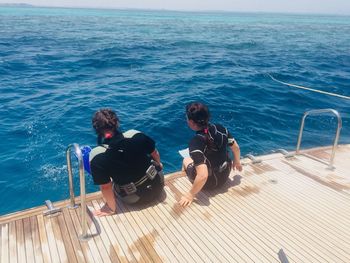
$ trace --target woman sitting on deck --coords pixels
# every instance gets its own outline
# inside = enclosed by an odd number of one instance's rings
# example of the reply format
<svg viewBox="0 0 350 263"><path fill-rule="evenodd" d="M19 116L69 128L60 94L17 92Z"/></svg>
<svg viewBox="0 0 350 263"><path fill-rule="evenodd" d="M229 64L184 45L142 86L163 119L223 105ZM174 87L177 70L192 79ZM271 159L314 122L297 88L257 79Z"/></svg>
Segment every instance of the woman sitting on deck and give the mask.
<svg viewBox="0 0 350 263"><path fill-rule="evenodd" d="M91 151L89 159L94 183L100 185L101 191L106 203L101 209L94 212L95 215L102 216L112 214L116 212L116 201L115 196L120 198L127 203L147 203L152 201L160 196L164 187L164 177L161 171L163 166L162 165L159 154L155 146L155 142L151 138L144 134L135 130L130 130L124 133L119 132L119 120L115 112L109 109L101 109L94 114L92 121L93 126L98 136L98 146Z"/></svg>
<svg viewBox="0 0 350 263"><path fill-rule="evenodd" d="M189 149L190 157L185 158L183 161L183 167L189 179L193 183L191 190L182 196L179 202L184 207L191 204L195 196L202 188L207 189L212 189L222 186L227 180L231 170L231 166L242 172L242 167L240 161L240 147L225 127L221 125L209 123L210 114L207 106L198 102L194 102L186 105L186 113L188 126L193 130L196 131L196 135L192 139L189 144ZM228 154L228 145L234 156L233 164Z"/></svg>

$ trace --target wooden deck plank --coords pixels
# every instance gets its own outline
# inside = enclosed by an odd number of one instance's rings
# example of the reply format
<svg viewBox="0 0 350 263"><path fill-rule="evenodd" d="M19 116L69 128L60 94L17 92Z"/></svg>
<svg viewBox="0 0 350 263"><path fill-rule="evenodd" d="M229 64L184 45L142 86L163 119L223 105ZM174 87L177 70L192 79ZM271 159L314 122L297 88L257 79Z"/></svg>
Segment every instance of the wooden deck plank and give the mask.
<svg viewBox="0 0 350 263"><path fill-rule="evenodd" d="M50 221L53 231L57 249L60 259L61 262L68 262L68 257L65 245L64 244L64 240L61 233L60 225L58 220L59 214L55 214L57 215L51 217L50 220ZM69 245L69 243L66 244Z"/></svg>
<svg viewBox="0 0 350 263"><path fill-rule="evenodd" d="M237 261L236 258L240 258L239 262L245 259L240 257L236 252L238 248L235 243L230 243L230 241L225 234L221 234L222 228L220 231L217 227L217 222L212 221L213 214L209 210L204 208L204 207L208 205L203 202L202 206L198 206L199 202L195 201L191 209L187 208L182 208L177 205L178 208L183 209L182 218L184 216L185 222L191 218L197 222L198 226L197 231L202 233L206 237L207 241L212 243L212 248L215 253L220 253L225 258L221 260L232 262ZM171 192L169 196L177 203L182 193L189 190L182 188L183 184L179 180L172 183L172 188ZM178 193L174 192L173 186L177 188L179 192ZM229 245L237 248L232 250L233 249Z"/></svg>
<svg viewBox="0 0 350 263"><path fill-rule="evenodd" d="M126 218L124 214L119 211L118 214L112 216L112 217L119 228L119 233L115 232L116 235L121 235L125 238L126 244L125 248L124 248L128 254L132 254L137 261L140 262L146 262L151 260L151 259L146 250L143 244L141 243L139 247L137 248L133 245L137 240L138 239L133 228ZM104 203L105 202L100 202L100 206L102 207ZM119 204L117 204L118 209L119 208ZM112 227L113 231L116 231L113 229Z"/></svg>
<svg viewBox="0 0 350 263"><path fill-rule="evenodd" d="M327 251L332 254L333 253L332 257L336 257L340 254L344 254L343 252L335 247L333 247L331 243L325 244L326 245L321 245L321 243L324 243L325 241L320 242L314 234L314 233L318 233L318 231L314 229L314 224L312 224L307 227L303 226L308 223L304 221L306 220L299 219L296 217L300 215L298 214L304 214L309 212L306 210L302 212L304 213L293 213L298 205L294 205L296 206L293 206L293 210L290 210L288 214L288 221L295 220L291 225L297 226L301 228L304 232L309 233L308 237L312 242L316 244L320 244L322 248L323 246L323 251ZM268 200L270 199L266 196L262 197L264 198L261 197L259 201L260 201L259 205L266 204L266 209L269 209L269 205ZM283 209L288 211L289 207L291 201L287 201L284 206ZM278 205L275 198L274 203L275 206L273 210L271 210L272 212L277 210L278 206ZM284 223L284 219L280 217L279 223ZM276 212L273 217L277 217L281 216L277 213ZM336 253L330 252L334 250L338 252ZM285 222L285 226L289 224ZM280 197L282 195L276 195ZM326 257L326 254L322 256ZM258 194L261 195L261 193Z"/></svg>
<svg viewBox="0 0 350 263"><path fill-rule="evenodd" d="M318 240L312 243L319 247L323 247L322 252L330 254L330 257L334 258L338 258L338 260L343 257L346 257L347 253L345 247L347 246L344 242L342 247L338 247L334 245L340 241L338 237L329 232L328 233L320 230L316 228L314 223L316 219L308 221L300 219L296 219L297 214L295 214L293 219L295 220L295 226L300 228L300 230L304 230L305 234L309 234L308 239ZM286 209L285 214L289 213L290 210ZM323 226L325 227L329 225L324 222ZM292 218L289 215L288 218ZM303 222L309 222L307 224ZM298 227L302 225L304 227Z"/></svg>
<svg viewBox="0 0 350 263"><path fill-rule="evenodd" d="M103 243L105 247L109 252L109 255L112 262L126 262L125 257L124 259L118 256L120 249L114 236L110 239L109 234L111 231L105 217L96 217L96 219L100 225L101 229L101 238ZM100 208L95 199L94 201L91 201L91 207L96 210Z"/></svg>
<svg viewBox="0 0 350 263"><path fill-rule="evenodd" d="M307 197L308 202L298 202L295 199L294 203L300 206L308 206L309 203L313 203L313 207L312 211L321 212L319 208L324 206L323 212L331 217L339 210L344 212L341 217L348 220L350 219L350 209L348 205L349 199L345 196L335 194L333 190L318 184L313 180L297 173L296 171L290 172L287 174L282 171L280 173L291 176L284 177L286 181L287 179L289 183L295 185L295 190L292 190L298 195L295 197L302 197L301 201L306 197ZM284 194L286 187L282 189L282 186L277 189L281 189L280 195ZM319 206L321 201L322 206ZM284 169L284 167L281 168Z"/></svg>
<svg viewBox="0 0 350 263"><path fill-rule="evenodd" d="M348 172L347 170L343 170L342 167L339 167L332 171L332 170L327 169L327 166L319 162L304 156L297 156L296 158L288 162L291 168L301 173L330 188L339 192L342 192L350 197L350 178L347 176ZM308 175L308 173L313 174L313 176ZM302 164L302 167L297 164Z"/></svg>
<svg viewBox="0 0 350 263"><path fill-rule="evenodd" d="M348 158L350 150L350 146L348 144L347 146L341 145L340 147L339 145L335 155L334 164L336 168L340 168L344 171L349 171L350 169L350 164L348 160ZM348 172L345 176L350 179L350 175Z"/></svg>
<svg viewBox="0 0 350 263"><path fill-rule="evenodd" d="M182 241L178 234L173 232L174 229L167 219L160 211L156 212L158 210L157 206L163 205L163 202L153 207L149 207L140 211L140 218L145 219L145 224L159 233L164 241L166 245L163 249L170 249L172 254L166 254L169 255L168 260L171 262L187 262L193 259L192 258L189 253L185 250L184 245L181 241ZM177 260L171 260L173 255Z"/></svg>
<svg viewBox="0 0 350 263"><path fill-rule="evenodd" d="M9 258L10 262L18 262L17 241L16 220L15 222L15 220L8 223L9 225Z"/></svg>
<svg viewBox="0 0 350 263"><path fill-rule="evenodd" d="M128 218L123 210L123 205L122 203L119 199L117 202L117 206L119 210L117 216L119 217L120 221L125 229L125 232L127 232L129 237L128 250L132 252L135 256L140 255L140 256L141 257L136 259L141 262L145 262L152 261L152 257L149 253L148 248L148 242L142 238L142 239L137 235L138 229L133 226L132 222L129 221Z"/></svg>
<svg viewBox="0 0 350 263"><path fill-rule="evenodd" d="M273 204L274 208L275 211L280 209L280 207L276 204L275 200L267 200L267 196L261 197L262 193L260 192L258 193L256 197L256 201L258 202L262 200L266 200L266 207L265 207L261 205L264 203L260 203L254 204L254 207L262 206L263 208L268 209L271 204ZM295 225L295 221L294 223L290 218L290 215L288 215L288 221L290 222L289 224L287 223L283 225L284 221L280 218L279 222L280 226L284 226L284 229L288 231L288 228L290 232L292 230L290 229L289 229L288 225ZM274 217L277 215L269 215L269 217ZM267 210L265 212L265 213L269 213L271 211ZM250 203L252 203L252 200L250 200ZM285 209L284 206L283 208ZM259 197L260 195L260 199Z"/></svg>
<svg viewBox="0 0 350 263"><path fill-rule="evenodd" d="M9 261L9 224L2 224L1 227L1 254L0 261L3 263L8 263Z"/></svg>
<svg viewBox="0 0 350 263"><path fill-rule="evenodd" d="M202 231L202 229L194 225L193 223L191 228L186 226L199 220L198 219L187 214L186 209L179 206L177 202L178 202L173 195L174 188L176 188L176 186L172 184L172 191L166 188L170 188L168 183L165 188L167 189L168 195L168 200L173 204L172 211L175 216L176 214L177 220L184 229L186 231L187 235L191 236L195 240L199 240L198 243L201 244L205 243L207 248L203 252L209 260L213 261L217 260L220 262L227 262L227 260L221 253L217 253L217 249L215 247L212 243L212 238L208 236L206 232Z"/></svg>
<svg viewBox="0 0 350 263"><path fill-rule="evenodd" d="M187 252L192 258L191 260L195 262L202 262L207 259L206 255L202 252L199 246L198 247L199 240L193 238L193 235L191 235L192 230L191 230L185 225L181 225L178 221L178 215L175 213L173 213L173 206L175 205L169 202L166 202L162 205L156 207L159 208L154 210L159 215L163 214L168 222L169 227L173 228L172 232L176 235L178 239L181 243L185 244L184 247Z"/></svg>
<svg viewBox="0 0 350 263"><path fill-rule="evenodd" d="M249 230L250 231L254 229L259 230L255 228L256 224L250 224L245 218L240 220L236 214L230 214L227 210L226 212L227 203L234 205L234 203L229 199L224 200L224 203L216 197L217 204L212 202L211 201L209 210L211 215L211 220L213 220L216 224L209 226L213 229L217 229L219 233L223 232L229 234L227 238L230 238L220 243L231 245L231 255L237 253L241 258L240 262L251 260L249 261L257 260L257 258L260 258L258 253L255 257L251 254L256 252L251 250L246 254L244 250L242 250L243 245L237 245L237 236L239 231L236 230L238 226L242 230L243 225L247 227L245 231ZM200 204L200 206L195 206L199 211L201 207L206 207L205 200L210 200L210 196L206 196L205 192L201 192L196 199L196 203ZM179 186L184 192L189 190L189 186L185 183L176 182ZM271 236L262 240L267 246L271 238ZM220 194L220 191L216 191L211 194ZM220 238L222 239L227 236L221 234ZM237 218L237 221L236 222L234 218ZM243 224L240 222L245 222ZM227 250L230 251L230 249Z"/></svg>
<svg viewBox="0 0 350 263"><path fill-rule="evenodd" d="M12 262L14 263L18 262L17 255L17 238L16 229L16 225L15 221L11 221L10 223L9 221L9 256L10 262Z"/></svg>
<svg viewBox="0 0 350 263"><path fill-rule="evenodd" d="M109 249L106 247L104 245L99 232L101 231L100 226L101 225L97 225L97 226L99 229L99 230L96 228L95 223L98 224L98 221L94 219L95 222L93 222L92 217L91 219L89 215L87 218L87 221L90 226L88 232L89 230L90 235L92 235L96 245L100 253L103 262L108 263L112 262L112 261L109 254ZM90 202L87 204L91 206L93 204ZM81 220L81 216L79 216L80 222Z"/></svg>
<svg viewBox="0 0 350 263"><path fill-rule="evenodd" d="M268 250L260 248L265 246L265 244L258 240L255 233L251 233L245 226L242 222L228 216L229 211L220 207L218 202L213 202L213 198L209 198L203 191L199 195L201 200L209 200L212 211L216 220L220 221L220 227L228 225L225 230L225 233L234 237L235 241L240 243L242 248L243 247L249 250L248 255L252 261L268 262L274 262L277 260L273 256L268 254ZM184 181L183 185L188 192L191 186L188 181ZM230 203L227 199L225 203ZM215 217L216 214L221 216Z"/></svg>
<svg viewBox="0 0 350 263"><path fill-rule="evenodd" d="M31 216L33 217L30 217L30 225L33 244L34 254L35 262L37 263L41 263L43 262L42 247L40 239L39 231L38 226L37 219L35 216Z"/></svg>
<svg viewBox="0 0 350 263"><path fill-rule="evenodd" d="M99 252L97 248L94 240L90 238L91 239L87 239L87 241L80 241L80 243L83 249L84 252L85 250L85 255L90 256L88 257L92 256L89 259L95 262L103 262L103 261ZM69 212L77 233L79 238L80 237L82 233L81 222L78 216L78 212L79 214L81 213L81 209L80 208L78 209L70 210Z"/></svg>
<svg viewBox="0 0 350 263"><path fill-rule="evenodd" d="M250 220L256 218L257 216L257 211L255 211L251 214L245 217L241 217L243 214L241 213L243 212L247 213L247 207L246 209L244 202L243 204L244 206L233 213L234 214L229 216L232 217L236 217L241 218L241 221L245 222L249 225ZM227 200L223 199L222 198L222 194L221 196L219 192L219 195L215 195L215 202L220 202L220 199L222 199L222 207L224 210L225 208L225 203L229 202L234 205L230 208L234 211L237 207L236 200L230 200L232 199ZM249 229L254 226L254 223L249 226ZM257 233L256 231L257 235L259 233L259 229L256 229ZM263 223L263 221L259 221L259 225ZM226 194L225 192L225 196L227 197ZM265 228L261 228L261 230L263 229ZM265 233L264 236L266 235ZM266 241L265 239L265 241L264 244Z"/></svg>
<svg viewBox="0 0 350 263"><path fill-rule="evenodd" d="M43 259L45 263L53 262L53 260L51 260L51 255L50 253L48 239L44 222L44 219L42 215L38 215L37 217L39 232L40 239L41 243Z"/></svg>
<svg viewBox="0 0 350 263"><path fill-rule="evenodd" d="M128 211L131 215L136 223L138 224L142 231L144 236L155 246L160 258L162 262L178 262L178 255L174 254L174 250L168 249L174 245L169 241L165 241L166 237L164 231L160 231L160 229L155 227L148 219L147 214L141 212L150 208L146 207L128 207ZM156 218L152 218L153 221Z"/></svg>
<svg viewBox="0 0 350 263"><path fill-rule="evenodd" d="M50 256L51 254L51 262L57 263L61 262L57 246L53 228L51 218L46 216L43 216L43 220L47 235L48 244L49 250Z"/></svg>
<svg viewBox="0 0 350 263"><path fill-rule="evenodd" d="M328 240L332 240L337 235L337 239L333 241L341 241L345 247L349 246L349 240L347 236L344 231L345 230L349 233L348 225L350 221L348 219L344 221L345 223L345 229L342 224L338 229L338 224L334 224L334 214L327 215L328 209L323 202L319 202L311 203L313 201L310 199L306 199L309 201L305 202L306 197L302 191L300 195L295 192L293 196L289 195L289 193L285 190L283 197L278 198L285 200L286 205L292 206L294 210L299 209L297 210L304 209L298 212L303 215L308 222L313 222L313 227L317 228L316 233L323 233ZM322 221L320 221L320 218L316 216L322 213ZM284 199L282 198L289 196L291 199ZM304 201L302 206L300 201ZM288 186L292 183L288 182ZM315 213L315 209L317 209L317 213ZM296 205L291 203L296 202ZM327 225L327 227L324 226Z"/></svg>
<svg viewBox="0 0 350 263"><path fill-rule="evenodd" d="M80 262L94 262L91 253L88 249L87 244L84 242L80 243L78 237L80 233L77 232L69 212L68 209L63 209L63 215L65 223L67 227L70 238L72 241L72 243L76 257L79 263Z"/></svg>
<svg viewBox="0 0 350 263"><path fill-rule="evenodd" d="M22 218L23 224L24 233L25 245L26 259L28 263L30 263L35 262L34 251L31 229L30 218L24 218L23 220Z"/></svg>
<svg viewBox="0 0 350 263"><path fill-rule="evenodd" d="M295 255L298 251L303 257L302 261L307 261L311 262L324 261L324 259L318 257L318 253L314 253L307 248L308 243L301 237L298 241L297 235L292 231L295 230L289 226L293 224L291 221L290 224L285 224L279 220L271 220L267 226L265 222L269 220L273 215L268 214L268 217L264 218L262 216L263 212L259 212L252 210L250 212L252 216L257 215L263 218L258 224L262 227L266 227L268 229L273 229L275 237L280 239L280 243L283 240L287 240L283 244L284 249L288 249ZM291 242L287 241L290 239L294 241ZM265 214L269 212L271 211L265 211ZM275 228L272 227L275 226ZM267 207L262 207L265 208Z"/></svg>
<svg viewBox="0 0 350 263"><path fill-rule="evenodd" d="M144 247L143 249L142 247L143 251L133 250L130 249L130 246L133 242L129 232L127 228L126 228L118 214L112 216L108 216L108 217L112 232L114 233L118 240L119 241L121 241L122 247L122 249L128 260L135 261L139 261L144 262L143 258L142 257L142 253L144 253ZM104 205L104 201L100 199L98 202L101 209ZM124 238L120 238L121 235Z"/></svg>
<svg viewBox="0 0 350 263"><path fill-rule="evenodd" d="M347 206L348 202L348 198L344 196L337 194L335 190L327 187L322 187L317 183L313 183L317 181L305 176L304 176L297 171L290 167L288 163L283 159L281 163L273 164L277 167L278 165L278 171L286 177L286 179L290 178L290 180L293 184L297 186L293 191L308 190L312 192L308 193L308 200L314 200L316 197L319 202L325 201L327 206L328 203L332 205L329 206L330 211L334 210L335 212L338 206L343 204L342 209L346 209L350 212L350 208ZM246 170L250 169L248 166ZM283 191L287 191L284 188ZM299 204L303 206L303 203ZM270 178L273 179L273 176Z"/></svg>
<svg viewBox="0 0 350 263"><path fill-rule="evenodd" d="M65 253L67 257L69 262L75 263L77 262L77 258L75 253L74 250L72 242L66 225L65 222L63 213L59 213L61 214L57 215L57 221L59 229L61 233L61 237L64 249L65 249Z"/></svg>
<svg viewBox="0 0 350 263"><path fill-rule="evenodd" d="M327 174L337 174L338 176L342 175L343 182L340 182L340 184L344 183L342 184L347 187L350 180L348 172L348 168L343 165L339 166L334 169L329 169L328 165L325 164L313 159L306 155L299 155L289 161L292 162L299 163L303 164L305 169L307 170L316 171L316 174L322 179L326 179ZM345 190L349 190L345 187L344 188Z"/></svg>
<svg viewBox="0 0 350 263"><path fill-rule="evenodd" d="M341 173L348 171L349 171L350 167L350 163L348 161L348 157L350 150L350 146L348 145L338 145L335 154L334 164L336 168L336 171L339 167L341 169ZM316 157L321 157L321 159L329 163L332 150L332 148L330 147L321 147L319 148L314 148L303 151L304 152L308 154L312 155ZM347 176L350 180L350 174L342 174L345 175L349 175Z"/></svg>
<svg viewBox="0 0 350 263"><path fill-rule="evenodd" d="M240 262L248 260L248 258L241 257L236 252L238 248L235 244L230 242L226 235L218 234L222 231L217 228L216 222L211 222L211 215L209 209L205 211L200 211L196 205L192 205L191 209L185 208L187 213L183 213L184 220L190 222L191 218L197 221L198 225L197 231L199 235L203 235L205 238L204 243L210 242L212 251L216 256L215 258L221 262ZM175 195L171 192L168 196L172 201L177 202ZM180 190L181 186L176 187ZM228 245L232 246L236 249L234 249Z"/></svg>
<svg viewBox="0 0 350 263"><path fill-rule="evenodd" d="M266 212L265 207L261 207L257 210L255 204L254 207L251 200L250 199L249 204L239 198L233 197L232 203L236 206L232 210L236 216L238 218L245 222L248 226L252 227L251 229L255 231L254 233L259 236L266 236L266 234L261 234L262 229L270 230L273 237L270 241L274 241L278 244L284 249L288 249L293 255L298 253L294 251L299 251L303 249L303 246L294 240L290 235L291 234L289 228L278 221L271 220L272 215L270 215L268 209ZM315 262L314 256L308 253L303 255L302 262ZM258 224L259 228L253 228L253 226ZM253 205L252 210L248 205ZM276 256L278 250L275 250ZM265 244L269 244L268 240ZM272 242L269 246L273 246ZM289 241L290 239L294 241L290 242ZM316 256L316 261L319 260ZM262 211L261 208L265 208ZM296 259L296 262L300 261Z"/></svg>
<svg viewBox="0 0 350 263"><path fill-rule="evenodd" d="M228 218L235 217L237 221L236 225L240 222L244 222L244 226L247 227L245 231L249 231L254 234L266 245L272 256L276 255L278 250L282 248L286 245L286 242L282 242L278 237L279 233L278 234L278 229L273 229L265 222L259 218L259 214L255 212L256 213L249 213L251 212L244 207L237 210L236 211L237 207L233 208L229 214L228 212ZM218 209L224 209L229 201L233 206L238 206L236 205L237 201L233 199L227 199L216 198ZM305 260L305 259L298 258L298 253L289 248L288 250L289 254L291 251L295 253L297 260L296 262L301 262ZM287 241L288 244L288 238Z"/></svg>
<svg viewBox="0 0 350 263"><path fill-rule="evenodd" d="M218 197L216 197L215 202L211 203L212 206L217 208L222 214L222 217L226 219L227 223L231 222L231 228L232 229L228 228L230 234L237 236L236 233L241 233L240 235L246 243L243 243L245 247L250 246L252 247L249 250L251 258L254 254L255 257L260 258L265 262L271 262L276 261L276 257L274 253L272 253L272 249L268 247L268 242L264 242L262 237L259 232L255 232L251 231L252 229L252 224L254 227L254 222L249 226L251 218L246 218L242 220L238 219L242 216L238 213L232 215L227 211L225 209L225 205L226 207L228 202L234 204L227 197L222 199L222 206L219 199L220 194L218 191ZM234 221L230 220L234 215L238 220ZM209 198L215 193L210 191ZM202 193L203 196L206 193ZM256 219L253 217L254 221ZM244 224L241 223L244 222Z"/></svg>
<svg viewBox="0 0 350 263"><path fill-rule="evenodd" d="M22 220L18 220L14 223L16 223L16 236L17 250L17 254L18 262L26 262L25 245L24 235L23 224Z"/></svg>
<svg viewBox="0 0 350 263"><path fill-rule="evenodd" d="M122 232L119 227L118 218L116 222L113 217L116 215L110 216L105 217L109 225L110 232L109 230L108 233L113 233L112 238L114 237L117 241L121 249L120 250L119 254L123 255L121 260L123 261L123 257L127 262L136 262L136 259L133 254L128 251L128 245L127 241L124 236L124 235L121 234ZM105 201L99 199L98 198L97 202L101 209Z"/></svg>
<svg viewBox="0 0 350 263"><path fill-rule="evenodd" d="M147 218L149 222L155 221L158 224L153 224L157 231L161 231L164 230L165 234L164 238L170 239L169 245L174 245L176 250L179 252L181 257L178 257L179 261L192 262L196 259L198 259L198 255L194 255L194 253L191 248L190 244L177 229L173 222L174 220L173 216L169 213L160 208L168 204L168 201L160 203L156 206L150 208L143 211ZM157 226L161 228L159 230Z"/></svg>
<svg viewBox="0 0 350 263"><path fill-rule="evenodd" d="M102 262L107 263L111 263L111 259L110 258L107 250L103 244L100 236L94 222L92 220L89 214L87 214L87 219L88 231L87 233L89 237L89 239L93 239L91 240L91 244L93 244L92 240L93 240L96 248L101 256ZM75 212L77 212L77 216L80 223L82 222L81 213L81 209L78 209L80 210ZM87 204L88 205L92 205L89 201Z"/></svg>
<svg viewBox="0 0 350 263"><path fill-rule="evenodd" d="M90 245L88 242L84 241L80 241L79 237L80 238L82 234L82 230L79 222L77 218L77 214L76 214L75 210L69 210L66 210L68 215L67 214L67 218L65 215L66 222L67 220L71 220L72 224L74 227L77 239L78 239L83 253L86 261L89 262L101 262L99 261L98 260L97 255L93 255L93 253L91 249L90 250ZM69 214L69 218L68 216Z"/></svg>
<svg viewBox="0 0 350 263"><path fill-rule="evenodd" d="M154 246L154 242L155 242L154 236L157 234L156 231L150 233L146 231L146 233L144 233L145 229L143 229L139 226L143 226L136 223L126 207L121 201L119 204L119 208L121 209L121 213L126 217L131 226L135 231L136 237L137 235L137 240L132 244L131 249L139 249L139 247L143 246L147 252L151 261L154 262L161 262L161 259L156 250Z"/></svg>
<svg viewBox="0 0 350 263"><path fill-rule="evenodd" d="M334 161L335 169L334 171L339 172L350 179L349 177L350 176L345 173L344 175L344 172L348 171L349 168L350 170L350 165L347 161L350 147L346 152L344 152L342 147L341 148L340 146L336 152ZM317 164L325 168L328 168L328 165L330 161L330 158L321 159L321 161L318 161L311 158L313 156L315 156L314 152L319 152L316 150L312 150L310 151L306 151L301 153L301 155L296 155L296 159L302 158L300 159L305 159L311 160ZM330 156L331 150L324 149L325 153L326 154ZM332 170L327 169L330 171ZM310 157L307 156L312 156ZM340 164L338 165L335 164Z"/></svg>
<svg viewBox="0 0 350 263"><path fill-rule="evenodd" d="M319 222L316 217L310 215L310 211L311 212L313 208L312 206L308 207L299 207L295 205L292 205L293 201L296 197L296 194L290 194L286 191L283 192L283 196L279 195L278 193L274 193L274 189L268 189L265 191L269 191L271 195L273 195L276 197L275 202L279 202L280 206L284 206L284 210L283 210L286 215L287 212L289 217L289 213L294 213L292 214L297 216L297 221L301 224L310 224L307 222L312 222L313 227L318 228L313 232L318 233L323 233L327 234L328 228L332 225L332 221L328 222L325 222L324 217L322 217L322 222ZM260 201L266 201L268 205L267 200L269 200L270 199L265 197ZM276 205L275 209L276 211L278 207ZM325 228L325 225L327 225L327 228ZM278 182L281 183L281 181ZM301 198L303 198L302 195ZM303 222L306 221L306 223Z"/></svg>
<svg viewBox="0 0 350 263"><path fill-rule="evenodd" d="M327 205L327 211L332 214L340 209L345 212L342 217L350 219L350 209L348 205L349 197L345 196L330 188L321 184L314 180L308 177L301 174L297 170L293 170L288 173L290 178L286 177L289 181L293 180L293 182L296 187L295 192L302 191L303 194L306 195L305 190L306 188L311 194L307 193L308 197L308 201L318 202L322 202L322 207ZM287 174L281 169L288 169L288 165L284 162L279 165L281 170L281 174ZM299 204L303 206L303 203Z"/></svg>

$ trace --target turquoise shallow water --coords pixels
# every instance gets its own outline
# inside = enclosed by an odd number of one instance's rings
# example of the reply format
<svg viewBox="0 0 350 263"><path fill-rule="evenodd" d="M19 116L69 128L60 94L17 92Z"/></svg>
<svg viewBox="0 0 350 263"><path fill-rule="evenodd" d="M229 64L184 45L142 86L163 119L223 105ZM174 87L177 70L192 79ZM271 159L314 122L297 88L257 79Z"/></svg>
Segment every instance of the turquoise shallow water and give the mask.
<svg viewBox="0 0 350 263"><path fill-rule="evenodd" d="M100 107L112 107L119 113L123 130L134 128L141 130L155 138L167 173L181 169L181 159L176 151L185 148L192 133L186 125L184 117L184 105L190 101L197 100L206 102L210 107L214 121L227 125L241 146L242 153L264 154L278 148L294 149L301 117L306 110L322 108L334 108L342 114L344 127L341 136L341 143L350 143L350 102L332 97L295 89L273 82L265 73L270 73L280 80L350 96L350 17L263 14L219 13L197 13L76 9L30 8L0 8L0 141L0 193L1 197L0 214L6 213L42 204L45 199L58 200L68 198L68 184L65 156L65 147L73 142L94 146L95 139L90 122L93 112ZM331 144L335 123L334 118L309 118L306 129L304 147L318 146ZM87 177L87 188L90 192L96 190L91 178Z"/></svg>

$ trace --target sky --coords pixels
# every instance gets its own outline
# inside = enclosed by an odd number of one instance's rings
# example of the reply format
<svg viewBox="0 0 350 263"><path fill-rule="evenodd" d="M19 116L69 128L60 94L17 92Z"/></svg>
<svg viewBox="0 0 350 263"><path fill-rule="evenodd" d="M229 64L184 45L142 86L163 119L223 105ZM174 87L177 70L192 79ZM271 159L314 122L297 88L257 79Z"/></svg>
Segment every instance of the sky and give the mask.
<svg viewBox="0 0 350 263"><path fill-rule="evenodd" d="M307 13L330 14L341 14L350 15L350 0L98 0L100 1L92 0L7 0L0 0L0 3L24 3L42 6L80 7L105 8L126 8L149 9L163 9L172 10L195 11L226 11L249 12L269 12L292 13Z"/></svg>

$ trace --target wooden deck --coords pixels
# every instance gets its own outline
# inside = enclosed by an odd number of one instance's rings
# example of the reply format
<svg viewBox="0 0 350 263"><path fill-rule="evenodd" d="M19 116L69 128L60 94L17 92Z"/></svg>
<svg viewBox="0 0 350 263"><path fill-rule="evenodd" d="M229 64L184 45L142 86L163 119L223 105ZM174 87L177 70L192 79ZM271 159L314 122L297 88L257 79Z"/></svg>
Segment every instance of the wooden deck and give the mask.
<svg viewBox="0 0 350 263"><path fill-rule="evenodd" d="M334 171L327 170L324 164L303 156L294 157L287 159L281 154L262 155L263 163L253 164L246 160L242 174L232 173L230 180L223 189L210 192L201 192L195 202L189 208L183 209L177 205L177 201L182 193L190 189L190 183L179 173L174 174L167 179L164 200L149 207L131 207L119 204L119 213L110 217L88 219L89 232L93 237L86 242L79 241L77 237L81 230L80 219L80 210L69 210L64 208L62 212L53 217L43 216L44 206L0 217L0 263L14 262L199 262L283 262L278 253L282 249L289 262L350 262L350 145L343 145L338 148ZM88 195L88 204L91 209L99 208L103 203L99 192ZM329 158L330 148L309 150L309 154L322 158ZM64 201L54 205L64 207L68 202Z"/></svg>

